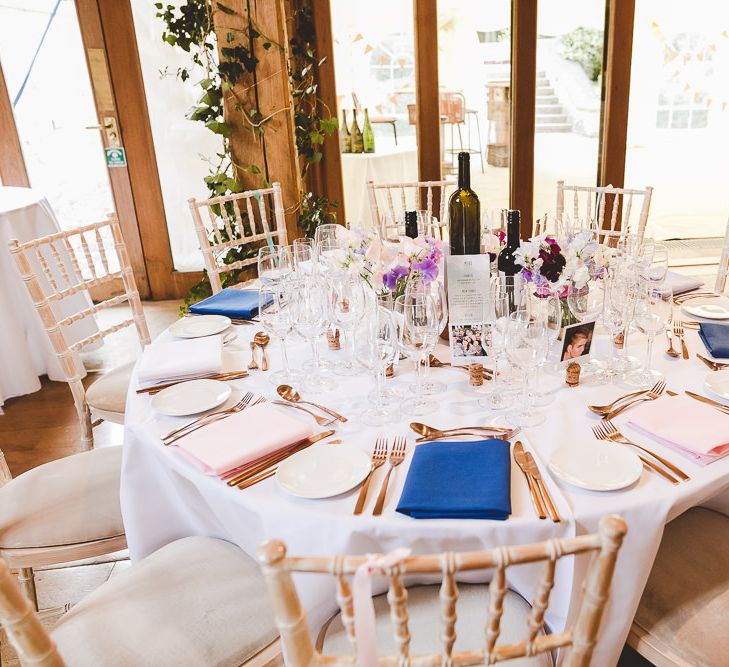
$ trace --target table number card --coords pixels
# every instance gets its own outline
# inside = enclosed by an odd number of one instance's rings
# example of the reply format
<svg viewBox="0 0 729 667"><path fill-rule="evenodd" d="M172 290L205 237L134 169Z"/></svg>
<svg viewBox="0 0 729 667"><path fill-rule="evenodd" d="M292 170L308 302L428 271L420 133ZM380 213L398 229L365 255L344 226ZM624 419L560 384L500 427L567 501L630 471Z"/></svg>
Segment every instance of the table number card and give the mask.
<svg viewBox="0 0 729 667"><path fill-rule="evenodd" d="M481 255L460 255L447 257L447 281L449 316L448 330L452 365L464 365L485 361L486 351L482 337L488 333L484 331L483 316L484 301L487 297L490 278L490 260L487 254Z"/></svg>

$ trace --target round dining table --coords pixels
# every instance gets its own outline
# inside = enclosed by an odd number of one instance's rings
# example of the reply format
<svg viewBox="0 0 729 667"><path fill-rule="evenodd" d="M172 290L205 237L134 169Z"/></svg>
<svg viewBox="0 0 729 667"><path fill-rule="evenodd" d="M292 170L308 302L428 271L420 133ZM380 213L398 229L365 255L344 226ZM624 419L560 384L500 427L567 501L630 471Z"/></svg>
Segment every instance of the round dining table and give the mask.
<svg viewBox="0 0 729 667"><path fill-rule="evenodd" d="M10 241L15 238L22 243L62 231L53 211L42 193L32 188L0 186L0 310L4 324L0 328L0 406L9 398L35 392L41 388L39 376L46 375L52 380L64 381L66 377L52 347L43 325L8 247ZM59 319L90 306L91 302L87 292L71 295L52 306ZM74 323L66 333L69 344L96 332L95 322L88 320ZM31 256L31 266L40 274L41 269Z"/></svg>
<svg viewBox="0 0 729 667"><path fill-rule="evenodd" d="M630 390L617 384L594 384L586 377L576 388L566 386L564 371L541 373L540 384L554 395L554 401L543 409L547 419L539 426L523 430L518 437L533 454L562 520L557 522L537 518L524 475L513 462L511 468L511 515L507 520L415 519L395 511L418 436L409 429L410 421L422 421L439 428L478 424L491 425L505 419L502 414L479 407L480 394L469 385L468 376L461 368L431 368L432 375L446 384L446 392L436 396L436 410L416 419L402 410L394 423L378 427L365 426L361 417L374 383L370 370L354 377L335 376L336 389L328 393L302 395L344 414L350 419L337 427L338 447L357 448L370 455L377 437L407 436L407 458L393 473L382 516L372 516L376 494L387 466L376 471L363 514L352 515L359 489L332 498L314 501L290 496L271 477L242 491L198 470L173 447L163 446L160 436L186 422L186 418L161 416L152 409L150 395L135 393L136 375L132 378L127 404L121 490L122 510L131 559L140 559L173 540L196 534L229 540L254 557L257 546L270 537L284 541L290 555L318 555L386 553L405 545L415 554L484 549L597 532L599 518L607 514L620 514L629 526L619 557L592 664L607 667L616 665L659 546L665 524L692 506L702 505L729 510L729 457L704 466L628 426L630 410L614 421L631 438L665 457L686 472L691 480L674 485L645 467L639 480L627 488L609 492L587 491L557 480L547 467L551 456L560 446L583 447L593 441L592 428L600 419L587 409L588 404L605 404ZM588 564L582 557L559 560L546 621L552 631L559 631L572 621L581 597L581 582ZM707 369L692 353L705 351L695 331L688 331L686 339L693 356L688 360L667 358L656 346L653 364L667 375L668 390L702 392ZM295 579L312 628L316 628L337 610L333 578L310 576ZM534 600L543 564L508 569L509 586L528 600ZM267 372L253 370L248 377L229 383L235 388L230 403L249 390L270 400L278 397ZM236 326L239 368L248 366L248 343L260 326ZM406 391L416 375L410 360L400 362L390 386ZM311 354L307 343L289 340L289 359L304 362ZM635 331L629 337L630 352L643 354L646 339ZM609 339L604 334L593 341L593 354L607 353ZM440 344L434 353L442 360L448 359L448 348ZM344 350L324 353L329 360L348 353ZM270 343L270 359L277 359L277 342ZM171 340L171 334L163 331L160 340Z"/></svg>

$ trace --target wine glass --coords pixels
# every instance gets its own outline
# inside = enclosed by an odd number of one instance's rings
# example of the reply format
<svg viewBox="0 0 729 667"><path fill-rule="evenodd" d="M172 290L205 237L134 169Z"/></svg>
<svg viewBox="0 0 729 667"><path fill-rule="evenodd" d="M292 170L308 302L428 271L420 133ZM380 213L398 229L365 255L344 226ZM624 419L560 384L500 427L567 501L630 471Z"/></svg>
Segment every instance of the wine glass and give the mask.
<svg viewBox="0 0 729 667"><path fill-rule="evenodd" d="M569 285L567 298L569 309L578 322L595 322L602 313L605 294L603 281L590 281L585 287L577 288L574 284ZM604 366L602 362L592 359L587 363L582 364L583 373L590 376L595 383L601 384L607 382L608 378L604 371Z"/></svg>
<svg viewBox="0 0 729 667"><path fill-rule="evenodd" d="M375 375L376 389L372 406L363 412L363 418L368 425L377 426L393 421L395 414L392 409L384 388L386 369L395 360L399 350L399 333L394 314L390 310L378 305L371 316L368 341L370 362Z"/></svg>
<svg viewBox="0 0 729 667"><path fill-rule="evenodd" d="M668 270L668 248L663 244L654 244L652 251L651 260L649 264L646 263L642 268L641 276L652 283L657 284L662 284L665 280Z"/></svg>
<svg viewBox="0 0 729 667"><path fill-rule="evenodd" d="M629 326L635 306L635 293L634 286L628 277L620 273L609 278L606 283L602 317L603 326L608 330L611 340L611 349L612 353L606 368L604 369L606 376L616 379L620 377L625 369L624 365L620 364L616 337Z"/></svg>
<svg viewBox="0 0 729 667"><path fill-rule="evenodd" d="M293 256L296 272L303 276L311 276L316 274L316 252L313 240L308 238L300 238L294 240L293 247Z"/></svg>
<svg viewBox="0 0 729 667"><path fill-rule="evenodd" d="M541 390L541 370L546 365L552 345L557 339L561 330L562 318L562 307L558 296L551 292L542 294L532 293L527 302L527 308L532 317L544 327L546 339L546 351L543 361L537 366L536 387L531 394L532 404L539 407L546 406L554 400L554 392Z"/></svg>
<svg viewBox="0 0 729 667"><path fill-rule="evenodd" d="M637 294L635 309L635 320L639 330L648 336L648 340L645 367L629 375L626 380L630 385L638 387L651 387L656 381L664 378L663 374L651 368L652 348L655 336L666 328L672 317L672 305L673 293L670 287L649 284Z"/></svg>
<svg viewBox="0 0 729 667"><path fill-rule="evenodd" d="M545 418L543 414L535 410L530 406L529 391L531 372L541 356L542 342L546 344L546 333L537 328L530 331L530 324L534 322L527 310L522 309L510 314L508 324L508 330L507 355L510 361L521 370L524 375L524 382L521 396L518 406L509 413L509 418L519 427L531 427L541 424ZM541 336L544 340L540 341Z"/></svg>
<svg viewBox="0 0 729 667"><path fill-rule="evenodd" d="M418 380L415 396L405 402L404 407L416 415L426 414L437 409L437 405L422 393L422 363L428 356L435 346L440 330L437 310L433 297L422 292L398 297L395 303L395 313L401 316L402 320L400 330L400 345L404 352L415 361Z"/></svg>
<svg viewBox="0 0 729 667"><path fill-rule="evenodd" d="M334 386L333 380L323 372L317 345L319 338L325 333L329 326L329 306L327 298L327 285L317 277L304 282L300 282L292 292L292 299L294 330L312 345L312 362L308 368L303 383L306 388L316 391L324 391L330 389Z"/></svg>
<svg viewBox="0 0 729 667"><path fill-rule="evenodd" d="M291 251L291 246L283 246L272 244L261 247L258 252L258 275L261 282L265 287L272 287L278 285L287 279L293 271L294 263Z"/></svg>
<svg viewBox="0 0 729 667"><path fill-rule="evenodd" d="M482 338L488 357L493 358L493 379L491 383L492 391L488 397L479 400L479 406L495 410L503 409L511 406L513 402L513 396L501 390L502 375L499 369L499 358L506 350L508 335L509 297L498 285L493 285L487 297L483 301L483 325Z"/></svg>
<svg viewBox="0 0 729 667"><path fill-rule="evenodd" d="M318 226L315 231L314 238L314 244L318 245L326 241L341 241L343 234L342 230L344 229L342 226L336 223L326 223Z"/></svg>
<svg viewBox="0 0 729 667"><path fill-rule="evenodd" d="M439 281L435 280L426 285L421 282L409 283L405 292L405 296L410 296L421 293L431 296L433 298L439 322L439 333L445 329L448 321L448 307L446 294L443 284ZM447 388L445 383L438 381L433 381L429 379L430 373L430 354L425 359L423 374L423 381L421 385L421 392L426 395L432 395L444 392Z"/></svg>
<svg viewBox="0 0 729 667"><path fill-rule="evenodd" d="M290 369L285 341L293 329L294 315L290 291L276 287L269 287L259 290L259 319L265 331L271 336L280 340L283 369L270 374L269 379L273 384L292 383L299 383L303 378L303 373Z"/></svg>
<svg viewBox="0 0 729 667"><path fill-rule="evenodd" d="M345 345L349 348L348 359L335 365L334 372L340 375L357 375L361 370L355 359L355 348L354 333L365 312L367 303L365 290L362 279L346 276L330 281L328 291L332 322L335 326L343 331L345 335Z"/></svg>

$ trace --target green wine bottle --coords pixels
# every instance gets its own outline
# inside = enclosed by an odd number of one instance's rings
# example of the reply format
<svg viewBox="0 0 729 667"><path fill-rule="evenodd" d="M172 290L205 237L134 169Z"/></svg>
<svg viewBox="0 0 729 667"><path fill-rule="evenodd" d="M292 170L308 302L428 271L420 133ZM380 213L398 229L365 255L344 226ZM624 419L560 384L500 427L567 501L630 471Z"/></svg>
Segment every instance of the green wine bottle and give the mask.
<svg viewBox="0 0 729 667"><path fill-rule="evenodd" d="M342 109L342 124L340 130L340 144L342 153L351 153L352 151L351 135L347 124L346 109Z"/></svg>
<svg viewBox="0 0 729 667"><path fill-rule="evenodd" d="M470 187L470 154L462 151L458 155L458 188L451 196L449 200L449 229L450 249L451 255L471 255L480 254L481 239L480 222L480 203L477 195Z"/></svg>
<svg viewBox="0 0 729 667"><path fill-rule="evenodd" d="M365 107L364 114L363 143L365 153L375 153L375 140L374 135L368 114L368 109Z"/></svg>
<svg viewBox="0 0 729 667"><path fill-rule="evenodd" d="M364 147L363 136L358 125L357 118L357 114L356 110L353 110L353 121L351 129L351 153L364 153Z"/></svg>

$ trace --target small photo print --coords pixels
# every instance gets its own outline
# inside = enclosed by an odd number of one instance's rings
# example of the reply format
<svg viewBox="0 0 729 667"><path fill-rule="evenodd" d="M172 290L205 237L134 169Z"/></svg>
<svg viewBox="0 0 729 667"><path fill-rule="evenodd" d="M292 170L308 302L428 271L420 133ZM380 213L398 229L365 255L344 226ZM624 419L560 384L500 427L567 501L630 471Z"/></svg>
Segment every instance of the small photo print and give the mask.
<svg viewBox="0 0 729 667"><path fill-rule="evenodd" d="M477 357L481 357L486 356L487 342L487 338L490 334L490 327L481 323L477 324L450 324L450 330L451 352L452 358Z"/></svg>
<svg viewBox="0 0 729 667"><path fill-rule="evenodd" d="M589 355L596 322L592 322L580 323L566 327L563 334L563 343L560 360L563 362L567 362L581 359Z"/></svg>

